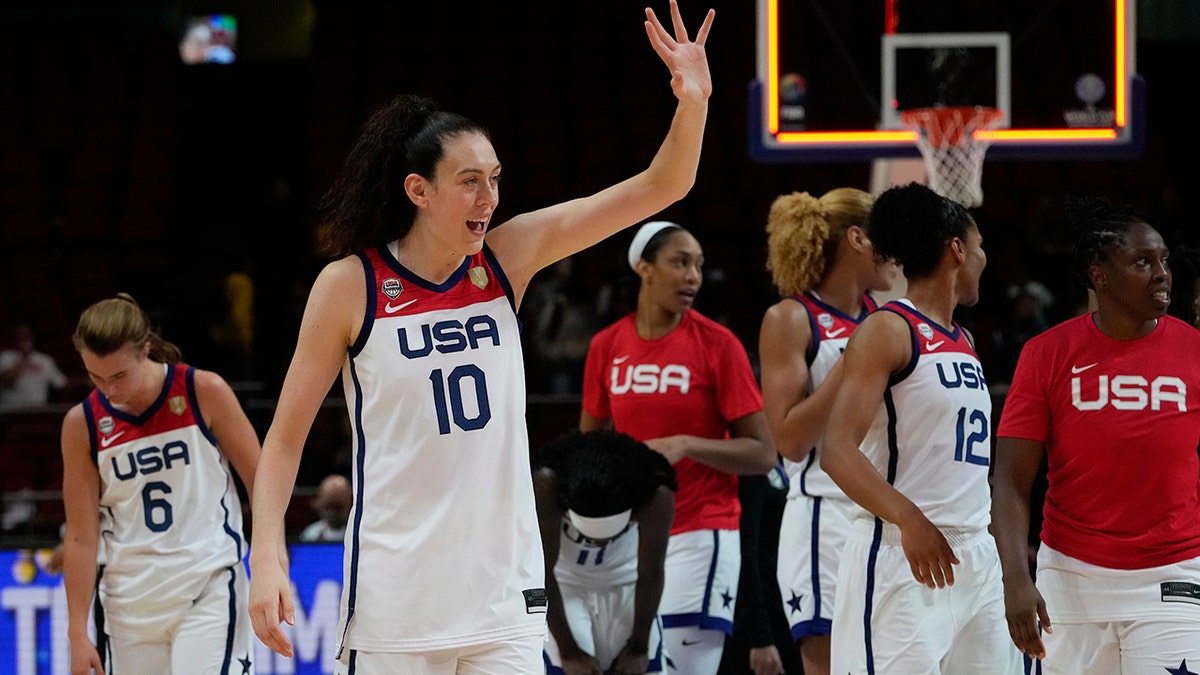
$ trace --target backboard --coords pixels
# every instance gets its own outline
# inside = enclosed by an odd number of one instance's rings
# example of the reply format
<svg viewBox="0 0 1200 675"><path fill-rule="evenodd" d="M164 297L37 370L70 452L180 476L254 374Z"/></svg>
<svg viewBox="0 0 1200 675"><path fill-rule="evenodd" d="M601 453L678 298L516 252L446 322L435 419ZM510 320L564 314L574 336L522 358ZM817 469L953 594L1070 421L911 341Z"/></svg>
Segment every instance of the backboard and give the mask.
<svg viewBox="0 0 1200 675"><path fill-rule="evenodd" d="M1134 158L1144 147L1144 84L1136 73L1135 0L758 0L758 75L748 88L750 155L762 162L848 161L917 156L916 132L901 124L900 111L940 105L994 107L1005 113L999 128L975 132L990 142L987 159Z"/></svg>

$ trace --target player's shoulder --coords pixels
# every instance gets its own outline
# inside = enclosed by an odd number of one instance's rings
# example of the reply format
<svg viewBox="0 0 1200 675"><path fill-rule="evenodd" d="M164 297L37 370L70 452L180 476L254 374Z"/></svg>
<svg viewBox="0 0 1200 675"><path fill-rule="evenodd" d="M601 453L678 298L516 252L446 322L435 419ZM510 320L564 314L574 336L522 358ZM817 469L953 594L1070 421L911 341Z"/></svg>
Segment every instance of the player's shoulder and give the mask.
<svg viewBox="0 0 1200 675"><path fill-rule="evenodd" d="M785 296L767 308L764 314L764 322L771 321L782 323L803 322L806 326L810 312L808 306L799 296Z"/></svg>
<svg viewBox="0 0 1200 675"><path fill-rule="evenodd" d="M1086 333L1093 321L1091 312L1066 319L1054 325L1031 337L1025 344L1026 348L1033 347L1033 349L1045 349L1052 345L1069 340L1077 339L1081 335Z"/></svg>
<svg viewBox="0 0 1200 675"><path fill-rule="evenodd" d="M690 309L684 316L683 321L689 324L692 331L704 333L711 337L715 336L723 339L738 340L731 329L715 320L704 315L694 309Z"/></svg>

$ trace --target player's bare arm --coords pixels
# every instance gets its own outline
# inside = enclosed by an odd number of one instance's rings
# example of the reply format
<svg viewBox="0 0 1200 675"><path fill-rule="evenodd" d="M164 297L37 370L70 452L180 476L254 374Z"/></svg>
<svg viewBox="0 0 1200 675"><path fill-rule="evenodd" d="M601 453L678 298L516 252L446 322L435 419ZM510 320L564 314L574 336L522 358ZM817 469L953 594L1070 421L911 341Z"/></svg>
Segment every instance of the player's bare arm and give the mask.
<svg viewBox="0 0 1200 675"><path fill-rule="evenodd" d="M649 660L649 636L660 603L664 582L664 566L675 510L675 492L664 486L659 486L650 502L636 514L638 525L638 577L635 592L634 618L630 636L621 652L614 661L612 669L614 675L625 675L629 673L645 674Z"/></svg>
<svg viewBox="0 0 1200 675"><path fill-rule="evenodd" d="M704 464L719 471L732 474L765 474L775 466L776 452L765 414L760 410L731 421L729 427L729 438L712 439L689 435L679 435L647 440L646 445L665 456L672 464L685 457Z"/></svg>
<svg viewBox="0 0 1200 675"><path fill-rule="evenodd" d="M1002 566L1006 617L1010 634L1017 647L1024 653L1035 658L1043 658L1046 650L1038 628L1053 632L1045 602L1030 576L1027 550L1028 544L1031 490L1046 450L1044 442L1000 436L997 440L992 508L994 535Z"/></svg>
<svg viewBox="0 0 1200 675"><path fill-rule="evenodd" d="M612 418L603 419L599 419L591 415L585 411L581 411L579 427L582 432L592 431L601 429L610 430L613 428Z"/></svg>
<svg viewBox="0 0 1200 675"><path fill-rule="evenodd" d="M517 216L487 234L487 240L505 269L519 302L529 281L538 270L596 243L629 226L657 213L686 195L694 183L699 160L712 85L704 46L715 15L713 9L708 12L694 40L690 39L675 0L670 2L674 36L663 27L652 9L646 9L646 29L651 45L671 73L671 87L678 100L678 105L666 137L647 169L628 179L588 197L573 200Z"/></svg>
<svg viewBox="0 0 1200 675"><path fill-rule="evenodd" d="M821 466L852 500L884 520L898 526L902 536L902 545L916 581L933 588L954 584L952 565L959 562L941 532L928 520L917 506L883 478L860 449L892 374L899 371L910 361L912 353L910 331L906 320L891 312L880 312L870 315L851 336L842 359L843 379L838 389L830 415L831 421L824 438Z"/></svg>
<svg viewBox="0 0 1200 675"><path fill-rule="evenodd" d="M217 441L217 445L233 467L246 488L248 495L252 497L254 488L254 480L261 450L258 436L231 387L222 377L212 371L196 370L194 376L197 399L201 414Z"/></svg>
<svg viewBox="0 0 1200 675"><path fill-rule="evenodd" d="M285 656L292 657L292 646L280 628L280 622L295 623L285 551L280 550L279 542L284 541L284 515L292 493L305 440L317 413L345 360L348 346L354 340L366 303L361 265L356 258L345 258L326 266L314 283L301 325L296 349L282 388L274 417L263 444L253 501L253 539L250 554L251 578L250 614L256 635L270 648Z"/></svg>
<svg viewBox="0 0 1200 675"><path fill-rule="evenodd" d="M82 404L71 407L64 419L61 435L61 445L63 465L63 498L67 526L63 544L64 562L63 572L68 614L68 635L71 657L70 666L73 675L104 674L97 649L88 634L89 612L96 582L99 529L99 504L100 484L99 475L91 458L90 442Z"/></svg>
<svg viewBox="0 0 1200 675"><path fill-rule="evenodd" d="M545 568L545 585L547 597L547 626L558 647L564 673L582 673L588 675L601 673L600 665L594 656L583 651L575 640L564 610L561 592L554 571L559 555L560 547L561 525L564 514L559 502L557 476L553 470L543 467L535 472L533 477L537 513L543 548Z"/></svg>
<svg viewBox="0 0 1200 675"><path fill-rule="evenodd" d="M760 329L759 348L764 409L778 452L792 461L803 461L819 438L827 408L821 416L804 414L809 411L816 412L813 405L804 406L808 398L807 388L811 378L807 361L807 351L812 347L812 337L806 307L790 299L784 299L771 306L764 314Z"/></svg>

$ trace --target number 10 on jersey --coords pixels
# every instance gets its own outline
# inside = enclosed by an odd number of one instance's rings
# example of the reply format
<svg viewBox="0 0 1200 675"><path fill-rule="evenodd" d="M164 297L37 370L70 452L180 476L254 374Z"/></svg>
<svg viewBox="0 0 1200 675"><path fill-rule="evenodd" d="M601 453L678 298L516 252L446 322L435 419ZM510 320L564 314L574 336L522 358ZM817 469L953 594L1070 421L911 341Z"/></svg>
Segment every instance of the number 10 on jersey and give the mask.
<svg viewBox="0 0 1200 675"><path fill-rule="evenodd" d="M447 376L440 368L431 372L429 378L431 382L439 432L442 436L451 433L451 420L459 429L470 431L482 428L490 421L491 415L485 373L473 363L456 366ZM469 417L463 403L464 387L468 394L473 389L475 400L475 413L473 417Z"/></svg>

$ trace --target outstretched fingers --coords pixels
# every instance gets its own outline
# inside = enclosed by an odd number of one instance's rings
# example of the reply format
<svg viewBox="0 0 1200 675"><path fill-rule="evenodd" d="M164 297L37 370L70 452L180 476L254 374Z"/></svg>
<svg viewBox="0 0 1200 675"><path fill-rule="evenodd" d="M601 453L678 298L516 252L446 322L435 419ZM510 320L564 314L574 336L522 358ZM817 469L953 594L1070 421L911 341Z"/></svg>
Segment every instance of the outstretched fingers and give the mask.
<svg viewBox="0 0 1200 675"><path fill-rule="evenodd" d="M676 42L685 43L689 41L686 28L683 22L679 9L677 0L670 0L669 4L671 13Z"/></svg>
<svg viewBox="0 0 1200 675"><path fill-rule="evenodd" d="M647 19L646 26L652 42L661 43L665 48L670 49L681 44L686 44L691 42L680 12L677 0L671 0L670 5L674 35L667 31L661 23L652 9L647 7L645 11ZM702 46L705 44L715 16L715 10L710 8L696 37L695 44Z"/></svg>

